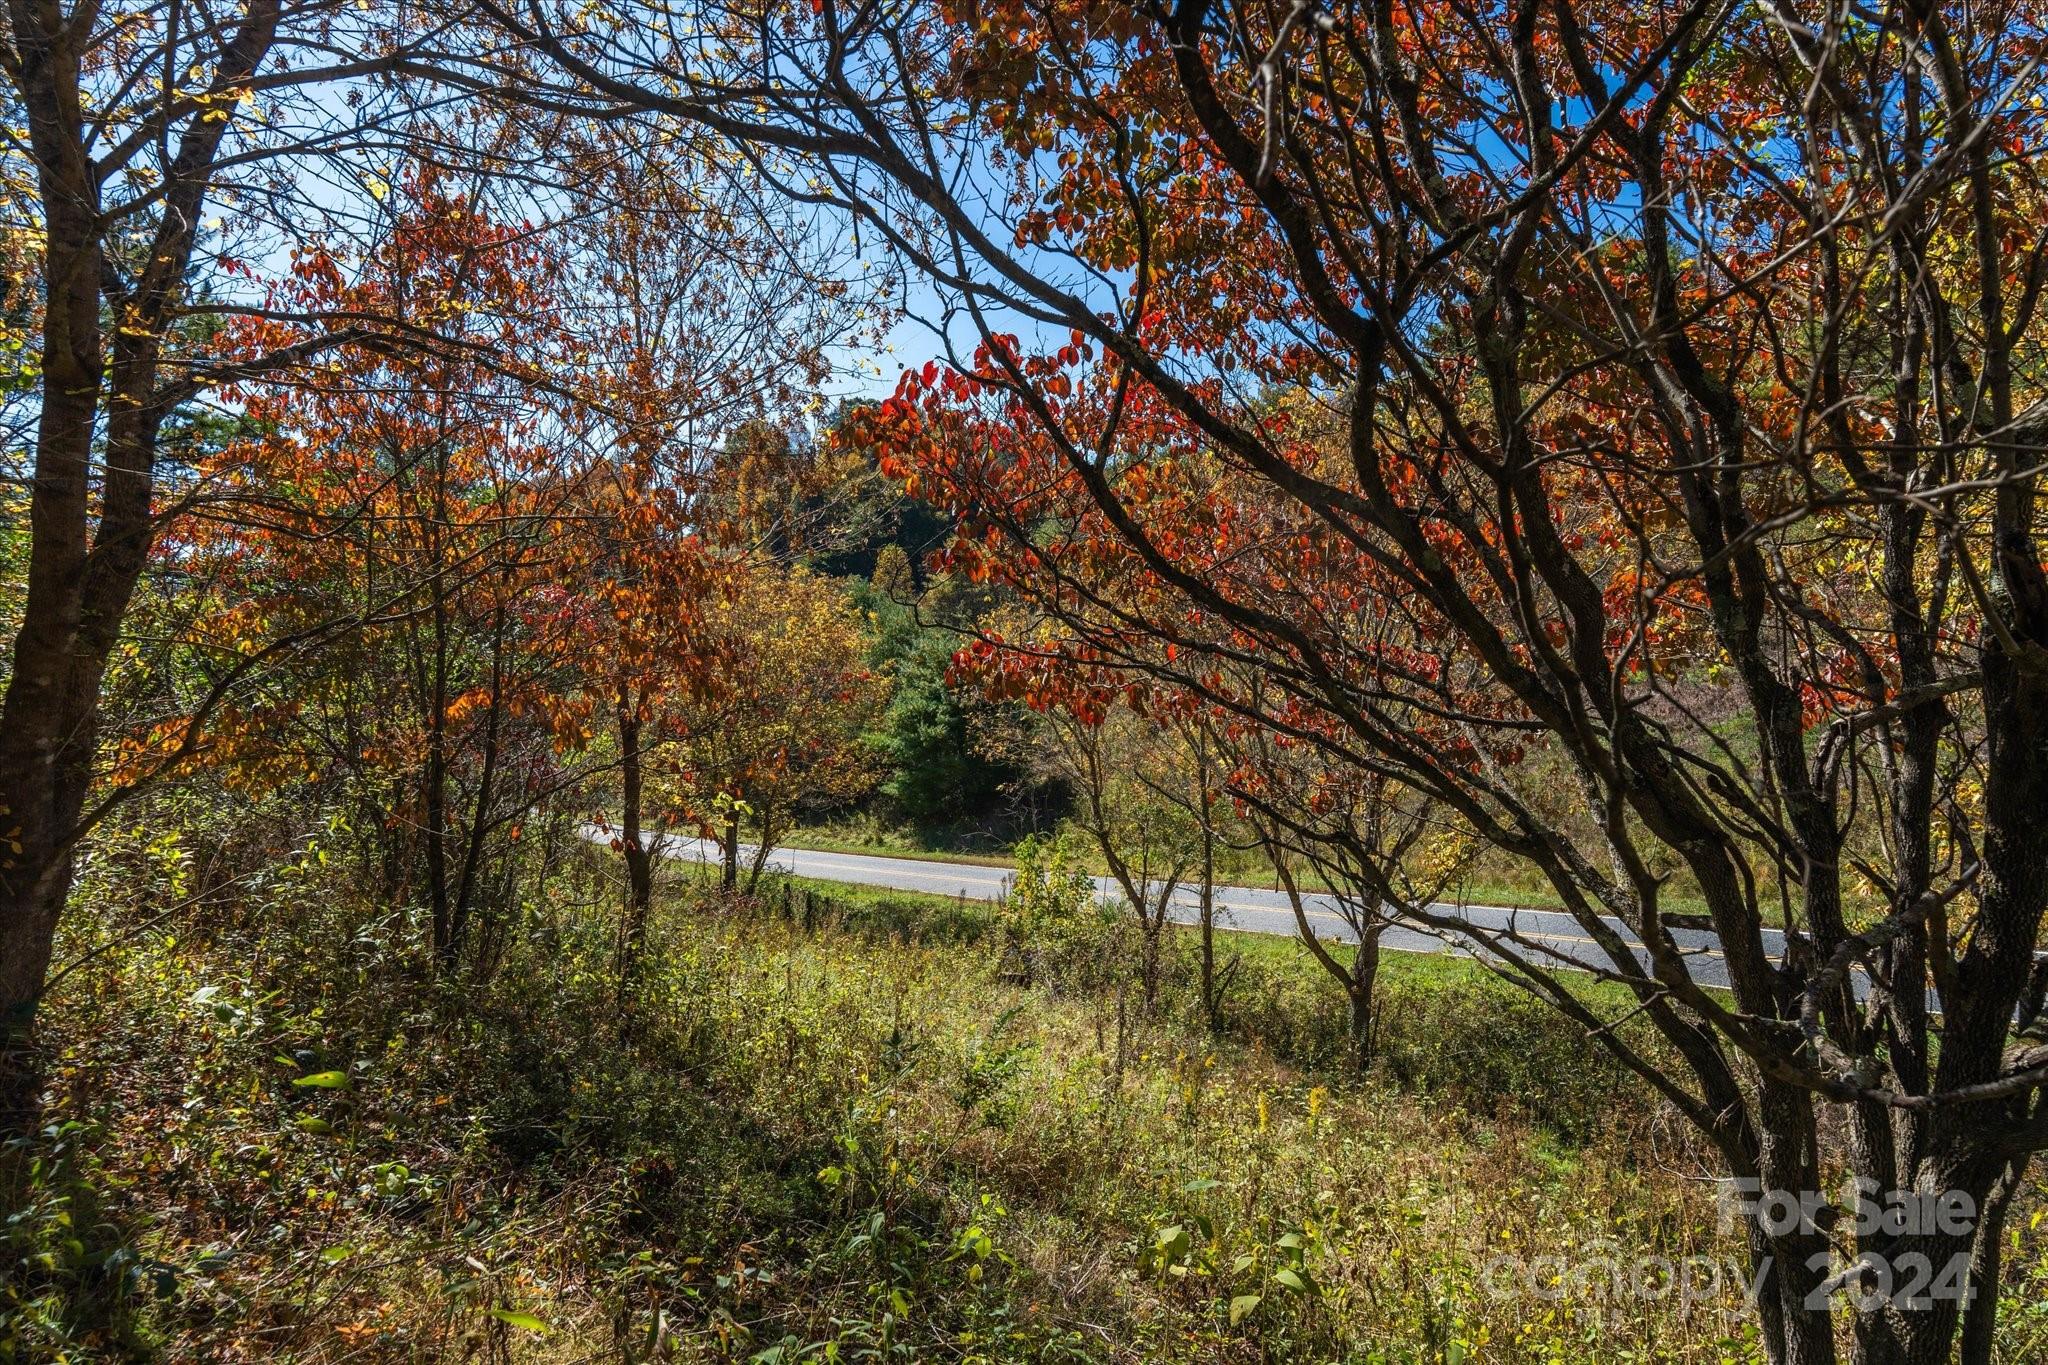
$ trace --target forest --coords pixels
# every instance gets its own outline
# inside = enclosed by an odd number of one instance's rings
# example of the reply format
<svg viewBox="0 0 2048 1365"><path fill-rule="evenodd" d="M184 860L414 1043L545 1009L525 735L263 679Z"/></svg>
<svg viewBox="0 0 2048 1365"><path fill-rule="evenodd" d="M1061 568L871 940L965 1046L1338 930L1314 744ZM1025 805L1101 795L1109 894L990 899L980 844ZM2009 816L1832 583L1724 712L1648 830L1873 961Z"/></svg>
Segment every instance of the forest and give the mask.
<svg viewBox="0 0 2048 1365"><path fill-rule="evenodd" d="M1361 1365L2037 1365L2048 1352L2048 335L2048 15L2035 0L652 0L6 0L0 33L0 1361L1357 1362Z"/></svg>

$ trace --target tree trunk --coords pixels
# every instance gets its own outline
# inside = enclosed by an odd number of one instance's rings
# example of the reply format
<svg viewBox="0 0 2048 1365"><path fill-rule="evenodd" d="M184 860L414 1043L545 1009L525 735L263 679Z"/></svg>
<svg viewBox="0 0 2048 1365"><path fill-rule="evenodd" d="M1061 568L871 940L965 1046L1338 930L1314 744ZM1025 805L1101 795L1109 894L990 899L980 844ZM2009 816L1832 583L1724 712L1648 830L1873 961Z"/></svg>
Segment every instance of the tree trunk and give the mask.
<svg viewBox="0 0 2048 1365"><path fill-rule="evenodd" d="M1821 1230L1802 1223L1775 1235L1752 1220L1752 1254L1764 1253L1757 1306L1775 1365L1833 1365L1835 1358L1833 1303L1817 1291L1830 1272L1830 1240ZM1755 1170L1762 1189L1792 1194L1821 1190L1821 1175L1817 1163L1816 1109L1810 1094L1784 1082L1767 1079L1758 1085Z"/></svg>
<svg viewBox="0 0 2048 1365"><path fill-rule="evenodd" d="M38 1085L32 1052L34 1019L71 876L71 858L59 845L78 812L83 783L64 780L67 701L82 624L92 446L103 370L99 289L103 266L98 234L99 190L74 120L64 119L62 84L76 79L75 65L63 61L57 33L36 25L17 35L45 220L46 305L40 363L43 373L30 509L31 546L23 614L0 722L0 853L0 1042L0 1103L8 1120L32 1119Z"/></svg>
<svg viewBox="0 0 2048 1365"><path fill-rule="evenodd" d="M453 918L447 846L447 745L446 608L437 574L435 581L434 627L435 633L433 671L428 694L428 752L422 775L423 838L431 914L432 947L437 970L445 974L453 971L460 958L459 928Z"/></svg>
<svg viewBox="0 0 2048 1365"><path fill-rule="evenodd" d="M738 853L740 826L740 818L736 807L727 816L725 829L721 843L722 866L721 871L721 887L728 895L736 893L738 882Z"/></svg>
<svg viewBox="0 0 2048 1365"><path fill-rule="evenodd" d="M35 695L42 690L32 682L23 687L19 671L11 679L0 743L0 897L0 1138L35 1128L40 1111L41 1072L36 1051L35 1025L60 919L72 886L74 866L72 837L84 807L96 737L97 668L90 691L73 694L67 702L52 696L47 710ZM17 666L44 651L17 646ZM28 614L23 639L37 635L37 615Z"/></svg>
<svg viewBox="0 0 2048 1365"><path fill-rule="evenodd" d="M98 192L72 123L61 119L56 70L62 63L51 33L19 33L24 62L33 62L30 116L45 214L46 305L40 363L43 373L29 514L31 542L22 616L0 719L0 1135L35 1125L41 1077L34 1053L34 1026L59 919L72 882L71 836L83 809L95 738L96 704L105 652L93 653L97 638L112 638L105 617L109 603L88 601L89 472L95 465L93 446L102 388Z"/></svg>
<svg viewBox="0 0 2048 1365"><path fill-rule="evenodd" d="M1992 1365L2005 1221L2012 1198L2020 1186L2025 1164L2016 1162L2007 1166L1982 1209L1976 1232L1968 1279L1971 1298L1963 1310L1959 1356L1960 1365Z"/></svg>
<svg viewBox="0 0 2048 1365"><path fill-rule="evenodd" d="M503 642L504 608L497 609L487 710L479 774L463 843L463 858L454 886L451 944L453 951L452 967L471 937L470 925L477 909L485 842L490 829L500 763L502 721L504 710ZM485 919L495 919L504 908L484 898Z"/></svg>
<svg viewBox="0 0 2048 1365"><path fill-rule="evenodd" d="M644 941L652 894L652 854L642 841L643 778L640 745L642 723L625 697L621 699L618 726L622 757L622 854L627 871L628 889L627 913L624 929L625 957L628 969L637 961Z"/></svg>
<svg viewBox="0 0 2048 1365"><path fill-rule="evenodd" d="M1167 907L1163 900L1155 916L1145 917L1141 906L1141 987L1143 1008L1148 1017L1156 1012L1159 984L1161 939L1166 919Z"/></svg>
<svg viewBox="0 0 2048 1365"><path fill-rule="evenodd" d="M1200 963L1202 1002L1206 1025L1212 1033L1221 1032L1222 1018L1216 976L1214 932L1214 835L1206 799L1203 800L1201 822Z"/></svg>
<svg viewBox="0 0 2048 1365"><path fill-rule="evenodd" d="M1376 988L1380 957L1380 938L1382 926L1376 923L1362 933L1353 955L1347 990L1350 1012L1350 1035L1353 1065L1361 1076L1369 1070L1374 1059L1374 1032L1376 1024Z"/></svg>
<svg viewBox="0 0 2048 1365"><path fill-rule="evenodd" d="M40 1111L41 1070L36 1052L35 1026L37 1009L52 956L55 932L71 881L71 860L67 854L34 869L25 864L8 870L7 898L0 905L0 1139L34 1130Z"/></svg>

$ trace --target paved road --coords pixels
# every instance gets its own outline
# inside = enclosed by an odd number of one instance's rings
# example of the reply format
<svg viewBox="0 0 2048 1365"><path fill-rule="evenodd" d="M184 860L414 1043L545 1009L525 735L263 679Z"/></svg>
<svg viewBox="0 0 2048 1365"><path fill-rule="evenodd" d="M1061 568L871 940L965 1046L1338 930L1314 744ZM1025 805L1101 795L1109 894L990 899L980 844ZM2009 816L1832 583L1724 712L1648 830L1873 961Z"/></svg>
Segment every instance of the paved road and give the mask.
<svg viewBox="0 0 2048 1365"><path fill-rule="evenodd" d="M1009 868L876 855L785 849L771 853L767 866L802 877L950 896L992 900L1007 892L1013 873ZM1483 930L1514 932L1567 962L1605 965L1606 958L1573 917L1556 911L1439 904L1433 910ZM1241 931L1293 936L1297 927L1285 894L1266 887L1218 887L1215 896L1219 923ZM1706 985L1727 986L1727 971L1714 934L1701 930L1673 929L1673 938L1690 959L1694 979ZM1404 926L1392 926L1382 936L1382 947L1396 951L1480 953L1479 947L1453 933L1441 936ZM1346 943L1354 937L1333 896L1312 892L1304 896L1304 906L1319 937ZM672 835L661 840L660 855L706 862L717 860L716 846L704 840ZM1187 924L1198 921L1199 898L1195 890L1178 888L1170 911L1174 920ZM1105 898L1118 899L1122 893L1112 878L1097 877L1097 888ZM1765 946L1776 957L1783 948L1781 932L1765 930ZM1631 945L1635 937L1616 919L1606 923ZM609 837L592 829L593 838ZM752 853L743 847L743 862Z"/></svg>

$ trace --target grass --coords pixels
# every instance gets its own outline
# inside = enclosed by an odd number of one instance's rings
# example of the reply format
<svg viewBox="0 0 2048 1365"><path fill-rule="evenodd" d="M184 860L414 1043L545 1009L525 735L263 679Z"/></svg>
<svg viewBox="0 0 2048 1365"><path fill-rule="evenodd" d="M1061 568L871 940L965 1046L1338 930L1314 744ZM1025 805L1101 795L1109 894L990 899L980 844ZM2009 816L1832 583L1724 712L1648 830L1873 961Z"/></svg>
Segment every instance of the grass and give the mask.
<svg viewBox="0 0 2048 1365"><path fill-rule="evenodd" d="M1380 965L1381 1068L1410 1089L1527 1094L1527 1116L1574 1135L1589 1131L1588 1114L1608 1104L1614 1089L1631 1083L1602 1053L1586 1058L1578 1028L1476 960L1458 954L1385 951ZM1216 958L1229 983L1223 1010L1232 1027L1284 1061L1343 1072L1351 1043L1343 1004L1323 969L1295 936L1217 929ZM902 944L933 941L991 943L999 937L999 909L985 900L773 874L763 879L756 902L773 918L808 923L805 906L822 923ZM1195 926L1174 923L1168 928L1163 967L1170 1012L1192 1033L1207 1023L1196 1011L1199 933ZM1618 1020L1635 1014L1636 999L1620 984L1575 973L1563 978L1568 988L1605 1020ZM715 873L700 864L678 861L667 868L677 885L705 895L715 886ZM1331 943L1332 956L1348 964L1350 947ZM1515 1039L1492 1030L1498 1023L1525 1031Z"/></svg>
<svg viewBox="0 0 2048 1365"><path fill-rule="evenodd" d="M783 884L855 909L894 908L936 917L989 914L987 901L814 878L789 876L765 878L761 896L774 902ZM1452 953L1416 953L1390 949L1383 955L1383 970L1390 978L1399 977L1419 983L1470 984L1497 980L1482 964ZM1307 949L1296 936L1220 928L1214 932L1219 961L1235 956L1303 972L1317 970ZM1198 950L1198 926L1177 923L1168 925L1168 935L1179 943L1183 957ZM1333 943L1332 950L1339 960L1349 962L1349 946Z"/></svg>
<svg viewBox="0 0 2048 1365"><path fill-rule="evenodd" d="M776 903L785 886L860 913L886 912L892 923L919 915L935 922L984 919L993 913L987 901L824 879L771 874L763 877L761 898ZM1381 957L1381 980L1422 990L1434 987L1508 989L1498 975L1474 959L1452 952L1419 953L1388 948ZM1214 932L1219 963L1237 957L1264 968L1314 980L1321 970L1299 939L1293 935L1262 933L1220 927ZM1567 978L1578 995L1615 1016L1628 1011L1635 1002L1623 986L1588 975L1583 981ZM1168 937L1177 945L1179 961L1190 965L1200 946L1197 926L1175 923L1168 926ZM674 875L708 886L716 875L703 865L679 863ZM1332 943L1329 947L1338 961L1349 963L1350 946Z"/></svg>
<svg viewBox="0 0 2048 1365"><path fill-rule="evenodd" d="M1334 995L1283 941L1231 936L1246 963L1221 1037L1192 1017L1184 937L1170 955L1165 1008L1147 1018L1114 983L1052 974L1028 988L1004 980L986 906L818 884L811 932L781 915L781 895L727 903L692 878L666 876L644 959L629 984L618 976L613 868L598 850L579 850L574 865L527 891L492 969L450 984L426 973L417 916L364 901L347 874L309 859L176 931L139 933L110 907L66 951L106 946L51 1002L52 1133L16 1153L0 1300L0 1358L349 1361L974 1361L1745 1362L1759 1358L1733 1288L1689 1302L1609 1292L1591 1278L1554 1291L1503 1272L1550 1253L1627 1268L1642 1258L1724 1257L1704 1154L1554 1015L1453 958L1390 959L1383 1069L1361 1080L1341 1065L1342 1014Z"/></svg>
<svg viewBox="0 0 2048 1365"><path fill-rule="evenodd" d="M1001 868L1015 868L1015 858L1009 854L974 851L924 848L896 841L864 841L857 837L836 833L828 827L799 829L784 837L779 847L824 852L886 856L913 860L962 864Z"/></svg>

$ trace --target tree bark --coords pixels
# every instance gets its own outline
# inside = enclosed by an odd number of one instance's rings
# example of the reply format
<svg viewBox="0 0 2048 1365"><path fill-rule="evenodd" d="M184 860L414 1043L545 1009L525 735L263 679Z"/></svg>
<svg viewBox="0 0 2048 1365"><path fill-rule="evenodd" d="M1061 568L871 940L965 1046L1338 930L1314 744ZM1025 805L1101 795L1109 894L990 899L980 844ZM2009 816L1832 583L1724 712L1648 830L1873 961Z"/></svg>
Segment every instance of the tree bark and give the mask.
<svg viewBox="0 0 2048 1365"><path fill-rule="evenodd" d="M1141 925L1141 988L1143 1008L1148 1016L1156 1012L1159 992L1161 943L1167 908L1163 899L1156 914L1148 917L1140 905Z"/></svg>
<svg viewBox="0 0 2048 1365"><path fill-rule="evenodd" d="M1971 1299L1963 1310L1958 1359L1961 1365L1992 1365L2006 1215L2024 1173L2024 1163L2014 1162L2000 1176L1979 1216L1968 1279Z"/></svg>
<svg viewBox="0 0 2048 1365"><path fill-rule="evenodd" d="M1354 952L1349 974L1348 993L1353 1066L1361 1076L1368 1071L1374 1060L1375 1046L1377 974L1380 962L1380 940L1382 925L1375 923L1362 934Z"/></svg>
<svg viewBox="0 0 2048 1365"><path fill-rule="evenodd" d="M728 895L736 893L738 885L738 852L740 829L740 817L736 806L728 815L721 843L721 887Z"/></svg>
<svg viewBox="0 0 2048 1365"><path fill-rule="evenodd" d="M1201 869L1200 914L1201 992L1206 1025L1212 1033L1220 1032L1222 1025L1221 1003L1218 993L1215 952L1214 926L1214 837L1205 792L1201 825Z"/></svg>
<svg viewBox="0 0 2048 1365"><path fill-rule="evenodd" d="M618 729L622 758L621 804L622 808L621 850L627 871L628 893L624 938L625 958L629 972L638 959L643 946L652 897L652 855L642 838L643 779L640 743L642 722L627 698L621 696Z"/></svg>

